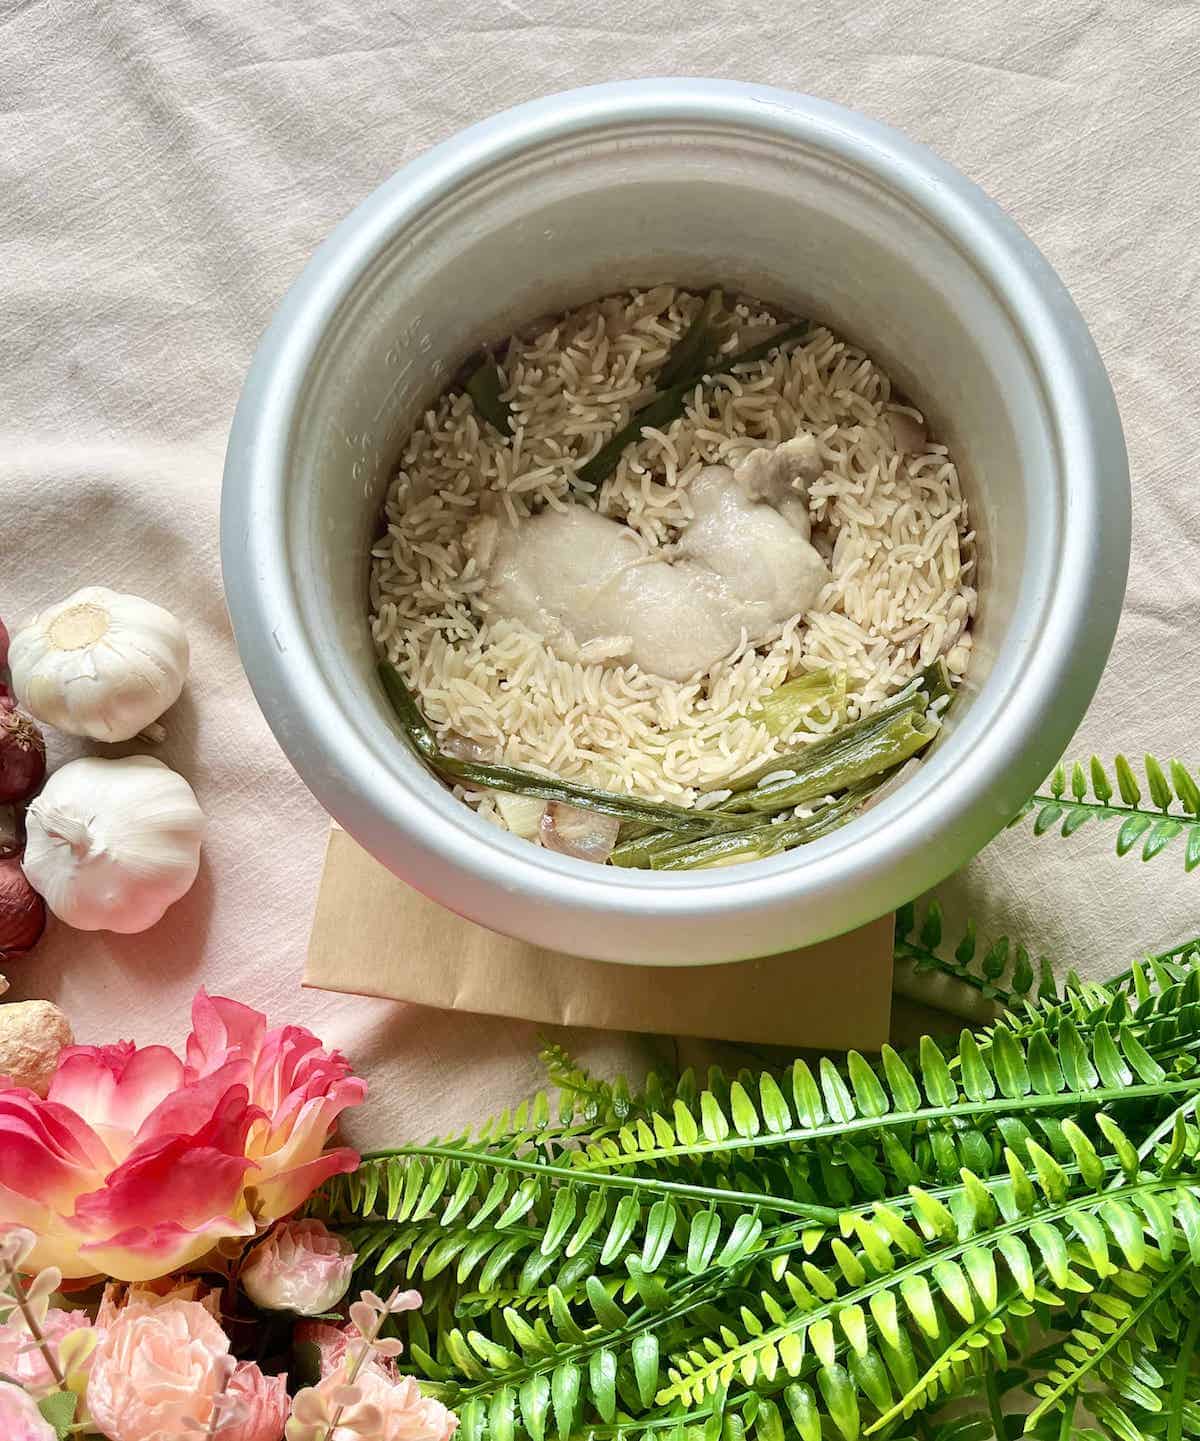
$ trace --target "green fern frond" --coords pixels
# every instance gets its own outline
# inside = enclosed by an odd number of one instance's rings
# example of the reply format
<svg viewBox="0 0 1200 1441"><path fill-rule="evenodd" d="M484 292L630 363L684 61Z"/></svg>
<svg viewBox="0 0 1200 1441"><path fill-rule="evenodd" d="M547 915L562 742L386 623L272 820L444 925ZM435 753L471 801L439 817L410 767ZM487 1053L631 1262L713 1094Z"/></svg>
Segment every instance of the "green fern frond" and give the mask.
<svg viewBox="0 0 1200 1441"><path fill-rule="evenodd" d="M1017 1003L993 1025L916 1051L796 1063L781 1074L714 1073L640 1088L595 1081L560 1052L548 1059L571 1095L514 1111L481 1132L367 1157L354 1176L331 1179L311 1205L354 1246L360 1285L419 1285L426 1307L402 1318L408 1368L458 1412L465 1441L850 1441L981 1441L1018 1427L1003 1398L1025 1387L1035 1395L1037 1441L1183 1440L1200 1407L1192 1347L1182 1369L1172 1367L1200 1268L1200 977L1189 951L1141 961L1111 987L1070 980L1056 996L1037 996L1023 976L974 974L1004 984ZM954 1421L937 1415L951 1398L972 1408ZM1172 1275L1157 1305L1140 1303Z"/></svg>
<svg viewBox="0 0 1200 1441"><path fill-rule="evenodd" d="M1143 789L1125 755L1117 755L1114 765L1116 788L1098 757L1092 756L1086 767L1080 762L1056 768L1043 790L1030 799L1010 824L1015 825L1032 813L1034 834L1039 836L1054 828L1067 837L1092 820L1113 820L1120 823L1114 846L1121 857L1139 847L1144 862L1153 859L1179 837L1184 838L1184 868L1189 872L1200 865L1200 786L1182 762L1172 759L1165 768L1149 753L1143 759L1147 805L1143 805Z"/></svg>
<svg viewBox="0 0 1200 1441"><path fill-rule="evenodd" d="M1026 1002L1057 999L1058 988L1050 962L1044 957L1034 963L1025 947L1002 936L980 953L974 922L968 921L950 956L943 955L943 911L938 901L930 899L918 928L916 906L910 901L896 911L894 953L897 960L912 961L918 974L937 972L977 991L985 998L1013 1011Z"/></svg>

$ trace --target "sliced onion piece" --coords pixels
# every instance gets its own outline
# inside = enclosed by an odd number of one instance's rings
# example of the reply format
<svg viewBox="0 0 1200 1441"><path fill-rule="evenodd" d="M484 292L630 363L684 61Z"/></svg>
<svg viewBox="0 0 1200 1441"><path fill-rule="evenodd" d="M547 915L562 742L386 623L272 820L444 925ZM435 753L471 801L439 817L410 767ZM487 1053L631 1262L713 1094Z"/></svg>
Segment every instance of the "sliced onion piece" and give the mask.
<svg viewBox="0 0 1200 1441"><path fill-rule="evenodd" d="M450 732L438 741L439 747L444 754L461 761L480 763L491 763L494 759L494 752L480 743L454 732Z"/></svg>
<svg viewBox="0 0 1200 1441"><path fill-rule="evenodd" d="M497 792L493 792L496 808L509 832L529 841L537 841L547 803L540 798Z"/></svg>
<svg viewBox="0 0 1200 1441"><path fill-rule="evenodd" d="M548 849L583 860L602 864L607 861L615 845L620 826L620 819L551 801L541 819L540 830L542 844Z"/></svg>
<svg viewBox="0 0 1200 1441"><path fill-rule="evenodd" d="M446 755L461 761L477 763L491 763L494 759L494 752L477 742L452 731L439 740L438 744L441 751ZM486 792L486 788L464 781L459 782L464 794L472 796L483 796Z"/></svg>

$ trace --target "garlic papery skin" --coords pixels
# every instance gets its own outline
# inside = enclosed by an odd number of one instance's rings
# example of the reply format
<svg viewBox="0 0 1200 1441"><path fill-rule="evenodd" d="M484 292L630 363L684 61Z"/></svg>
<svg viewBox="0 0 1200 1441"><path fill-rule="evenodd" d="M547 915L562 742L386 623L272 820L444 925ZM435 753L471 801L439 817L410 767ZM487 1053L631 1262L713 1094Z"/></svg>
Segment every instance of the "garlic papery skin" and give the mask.
<svg viewBox="0 0 1200 1441"><path fill-rule="evenodd" d="M95 586L81 589L62 602L47 609L11 637L9 658L13 687L21 704L36 718L65 732L112 743L132 739L179 698L189 664L189 644L182 626L168 610L138 597Z"/></svg>
<svg viewBox="0 0 1200 1441"><path fill-rule="evenodd" d="M55 916L74 928L130 933L143 931L160 919L168 907L185 894L196 878L205 819L188 781L153 757L139 756L120 759L80 758L56 770L26 813L25 875Z"/></svg>

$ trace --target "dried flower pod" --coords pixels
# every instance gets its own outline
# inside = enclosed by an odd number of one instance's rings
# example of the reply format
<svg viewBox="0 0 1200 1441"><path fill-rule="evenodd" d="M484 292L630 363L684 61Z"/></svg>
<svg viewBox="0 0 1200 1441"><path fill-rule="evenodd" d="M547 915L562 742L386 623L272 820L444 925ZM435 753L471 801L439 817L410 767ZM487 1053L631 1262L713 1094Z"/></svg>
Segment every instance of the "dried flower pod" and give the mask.
<svg viewBox="0 0 1200 1441"><path fill-rule="evenodd" d="M7 1076L16 1086L26 1088L44 1097L55 1072L60 1051L73 1043L73 1035L67 1018L59 1008L48 1001L35 1000L0 1005L0 1075Z"/></svg>
<svg viewBox="0 0 1200 1441"><path fill-rule="evenodd" d="M18 709L11 697L0 698L0 804L20 803L30 798L40 788L46 772L46 746L41 730L31 718Z"/></svg>
<svg viewBox="0 0 1200 1441"><path fill-rule="evenodd" d="M36 945L45 928L47 917L45 902L33 888L23 872L19 859L11 857L0 861L0 957L11 958L24 955Z"/></svg>

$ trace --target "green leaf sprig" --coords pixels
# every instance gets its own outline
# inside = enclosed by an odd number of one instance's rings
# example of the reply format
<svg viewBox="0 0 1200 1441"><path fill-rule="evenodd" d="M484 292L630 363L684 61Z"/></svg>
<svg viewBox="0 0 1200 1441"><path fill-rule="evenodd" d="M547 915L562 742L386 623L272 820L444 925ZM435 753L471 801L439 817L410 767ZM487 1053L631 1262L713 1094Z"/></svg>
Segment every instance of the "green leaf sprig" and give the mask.
<svg viewBox="0 0 1200 1441"><path fill-rule="evenodd" d="M1200 787L1186 766L1172 758L1165 768L1153 755L1145 755L1143 763L1150 806L1143 805L1143 790L1126 756L1118 754L1114 766L1116 789L1098 756L1092 755L1089 762L1056 767L1045 790L1031 798L1011 824L1016 824L1033 813L1035 836L1057 827L1065 838L1093 819L1119 821L1115 842L1116 853L1123 857L1140 845L1142 861L1151 861L1179 837L1184 837L1184 868L1189 872L1200 866Z"/></svg>

